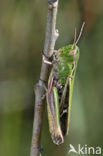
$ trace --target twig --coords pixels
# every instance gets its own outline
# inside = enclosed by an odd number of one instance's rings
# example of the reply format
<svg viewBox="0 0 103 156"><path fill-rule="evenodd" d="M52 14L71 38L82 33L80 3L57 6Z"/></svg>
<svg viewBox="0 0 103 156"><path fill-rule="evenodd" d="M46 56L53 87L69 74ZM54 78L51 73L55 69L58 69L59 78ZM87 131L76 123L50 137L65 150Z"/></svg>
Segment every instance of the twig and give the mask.
<svg viewBox="0 0 103 156"><path fill-rule="evenodd" d="M45 93L44 84L44 82L47 82L48 78L49 70L49 66L48 64L44 64L43 60L42 63L40 76L40 79L38 83L36 84L34 89L35 91L35 112L33 126L33 133L32 138L31 151L30 156L39 156L41 153L41 148L40 144L41 140L41 135L43 119L44 106L44 102L43 98L42 98ZM47 56L50 57L53 53L56 40L58 38L59 34L57 30L55 29L56 23L56 18L58 6L58 0L48 0L48 8L47 23L46 34L44 47L44 51Z"/></svg>

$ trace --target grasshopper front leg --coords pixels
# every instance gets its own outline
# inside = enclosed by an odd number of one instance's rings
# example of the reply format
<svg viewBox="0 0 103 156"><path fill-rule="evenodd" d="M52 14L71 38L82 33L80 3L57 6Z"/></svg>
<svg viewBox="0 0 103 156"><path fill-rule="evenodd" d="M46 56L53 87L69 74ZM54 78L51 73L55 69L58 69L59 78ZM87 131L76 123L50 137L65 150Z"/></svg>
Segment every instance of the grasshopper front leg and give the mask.
<svg viewBox="0 0 103 156"><path fill-rule="evenodd" d="M53 56L52 54L49 58L42 50L42 55L43 57L42 58L44 63L47 64L52 65Z"/></svg>
<svg viewBox="0 0 103 156"><path fill-rule="evenodd" d="M57 50L54 50L53 54L49 57L43 52L42 53L43 58L42 56L43 60L43 61L46 65L47 64L51 65L57 63L58 61L54 59L55 57L56 52L57 54Z"/></svg>

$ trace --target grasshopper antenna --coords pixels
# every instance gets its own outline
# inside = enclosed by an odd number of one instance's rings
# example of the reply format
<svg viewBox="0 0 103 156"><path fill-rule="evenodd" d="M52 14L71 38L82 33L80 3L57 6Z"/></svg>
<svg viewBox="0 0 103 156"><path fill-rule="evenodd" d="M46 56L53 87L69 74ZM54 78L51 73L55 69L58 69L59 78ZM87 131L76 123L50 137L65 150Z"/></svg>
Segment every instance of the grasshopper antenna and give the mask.
<svg viewBox="0 0 103 156"><path fill-rule="evenodd" d="M76 45L80 39L80 38L82 34L85 23L86 22L83 22L79 35L75 43Z"/></svg>
<svg viewBox="0 0 103 156"><path fill-rule="evenodd" d="M76 42L76 38L77 34L76 28L75 27L74 39L74 44Z"/></svg>

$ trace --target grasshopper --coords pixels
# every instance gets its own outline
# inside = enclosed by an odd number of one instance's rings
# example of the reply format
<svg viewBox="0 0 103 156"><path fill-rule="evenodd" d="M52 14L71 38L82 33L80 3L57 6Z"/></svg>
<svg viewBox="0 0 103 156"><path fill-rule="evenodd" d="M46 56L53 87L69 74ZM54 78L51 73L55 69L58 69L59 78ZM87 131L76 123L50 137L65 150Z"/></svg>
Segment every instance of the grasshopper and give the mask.
<svg viewBox="0 0 103 156"><path fill-rule="evenodd" d="M72 98L74 81L75 77L76 70L80 52L78 47L77 44L79 40L82 33L83 29L85 23L83 23L80 33L77 40L75 39L74 43L63 47L53 53L52 58L53 61L51 62L45 59L46 56L44 54L43 57L44 63L50 64L54 64L53 65L49 78L48 83L47 95L46 93L47 105L48 114L49 124L49 128L53 142L54 143L58 145L64 142L64 136L68 135L70 119L71 102Z"/></svg>

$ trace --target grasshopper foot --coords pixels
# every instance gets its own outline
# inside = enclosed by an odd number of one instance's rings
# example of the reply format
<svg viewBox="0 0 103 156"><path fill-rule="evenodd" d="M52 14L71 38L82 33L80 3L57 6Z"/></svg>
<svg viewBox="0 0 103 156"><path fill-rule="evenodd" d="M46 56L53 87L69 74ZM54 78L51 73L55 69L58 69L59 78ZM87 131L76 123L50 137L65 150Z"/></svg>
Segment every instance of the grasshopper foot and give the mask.
<svg viewBox="0 0 103 156"><path fill-rule="evenodd" d="M49 57L42 51L43 58L43 62L46 64L52 65L53 57L53 55L52 55Z"/></svg>

